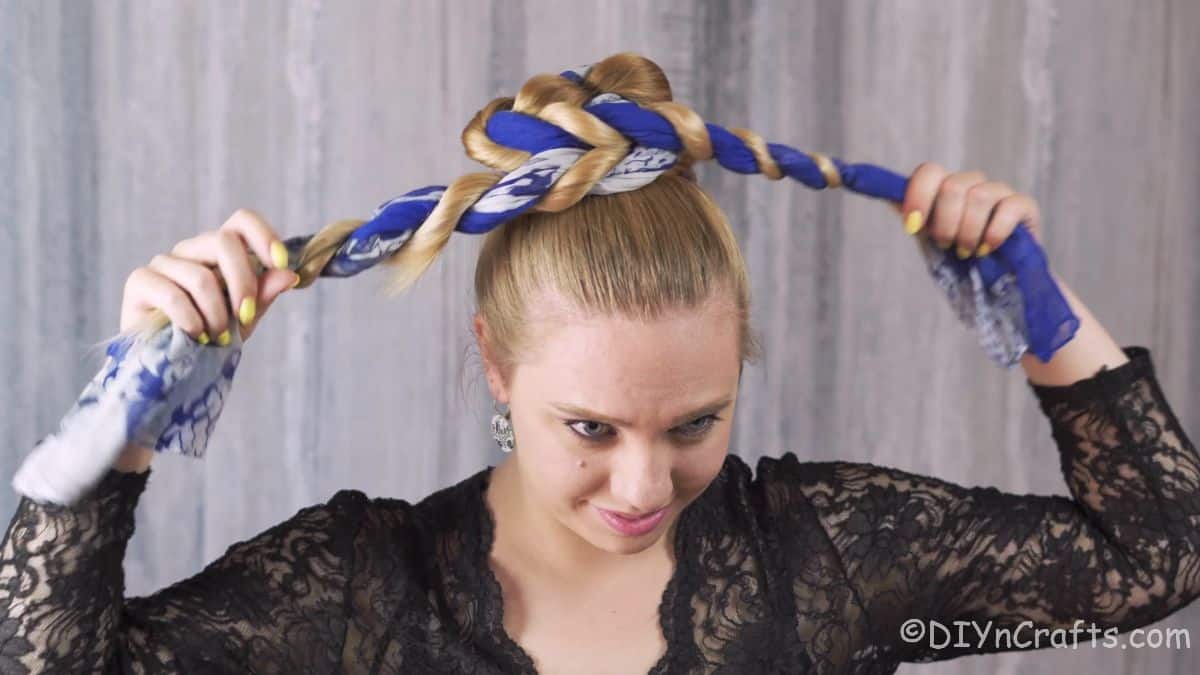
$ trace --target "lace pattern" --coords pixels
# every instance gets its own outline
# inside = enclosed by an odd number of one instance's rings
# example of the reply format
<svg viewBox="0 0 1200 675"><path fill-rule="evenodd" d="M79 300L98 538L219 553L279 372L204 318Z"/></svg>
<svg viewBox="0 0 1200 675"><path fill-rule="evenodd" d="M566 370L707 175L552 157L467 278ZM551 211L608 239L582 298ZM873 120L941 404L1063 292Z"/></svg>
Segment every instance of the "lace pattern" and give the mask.
<svg viewBox="0 0 1200 675"><path fill-rule="evenodd" d="M991 487L968 487L891 468L849 461L801 462L794 453L760 459L755 471L731 454L714 483L683 512L675 532L676 569L660 600L660 624L669 646L650 675L709 673L892 673L902 661L928 661L999 650L993 643L932 649L900 640L899 625L908 618L993 621L998 628L1029 620L1037 627L1070 628L1077 618L1126 631L1163 618L1200 595L1197 546L1200 541L1200 458L1163 396L1146 349L1126 347L1130 362L1065 387L1030 386L1051 426L1071 497L1005 493ZM22 498L0 546L0 673L62 672L199 673L537 673L535 662L503 631L503 597L487 561L496 527L484 498L490 467L415 504L346 489L227 551L198 574L146 597L124 598L123 556L134 529L134 508L151 475L110 472L80 503L67 507Z"/></svg>

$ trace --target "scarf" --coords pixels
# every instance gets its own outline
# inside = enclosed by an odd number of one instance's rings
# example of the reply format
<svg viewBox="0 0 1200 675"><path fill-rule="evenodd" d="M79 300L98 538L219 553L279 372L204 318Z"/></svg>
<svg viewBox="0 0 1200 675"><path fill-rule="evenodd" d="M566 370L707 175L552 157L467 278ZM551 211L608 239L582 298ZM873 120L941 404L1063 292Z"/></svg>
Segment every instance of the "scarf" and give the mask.
<svg viewBox="0 0 1200 675"><path fill-rule="evenodd" d="M243 345L234 320L228 346L202 345L171 323L144 340L120 339L108 344L105 362L52 433L40 440L13 476L13 489L35 501L71 505L98 483L128 443L202 459L231 386ZM1045 362L1075 335L1079 322L1049 273L1045 255L1023 222L1002 245L986 256L961 259L923 237L915 237L934 284L949 301L958 319L976 334L989 360L1011 369L1028 350ZM523 164L506 174L461 217L454 230L470 234L484 233L531 208L591 146L547 120L509 110L496 110L485 125L491 142L531 153ZM743 174L761 173L775 179L787 176L813 189L843 188L867 196L902 204L907 186L906 177L872 164L852 164L818 153L805 153L775 142L765 146L775 166L760 164L748 144L735 131L707 122L712 157L723 168ZM609 92L592 97L584 108L633 142L632 150L587 193L602 195L639 189L675 165L685 147L672 125L659 113ZM431 185L407 192L378 206L370 218L348 234L318 274L322 277L350 277L362 272L399 251L435 208L447 186ZM290 260L296 261L313 234L286 239ZM561 76L582 83L591 65L560 72Z"/></svg>

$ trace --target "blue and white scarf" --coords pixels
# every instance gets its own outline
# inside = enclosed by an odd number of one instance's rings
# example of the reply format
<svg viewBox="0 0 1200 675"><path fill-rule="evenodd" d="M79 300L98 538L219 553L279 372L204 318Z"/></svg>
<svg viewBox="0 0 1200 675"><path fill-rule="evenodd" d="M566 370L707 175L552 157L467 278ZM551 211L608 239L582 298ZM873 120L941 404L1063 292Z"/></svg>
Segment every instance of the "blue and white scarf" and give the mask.
<svg viewBox="0 0 1200 675"><path fill-rule="evenodd" d="M72 505L103 477L127 443L201 459L231 386L243 346L234 321L230 345L202 345L170 323L144 342L120 341L109 344L104 365L59 424L59 429L39 442L14 475L14 490L38 501ZM933 280L949 300L958 318L975 332L990 360L1008 369L1028 350L1045 362L1075 335L1079 322L1050 275L1044 253L1024 224L1020 224L1005 242L989 255L963 260L933 244L927 237L916 237ZM557 126L537 117L510 111L495 111L486 124L487 135L494 143L532 153L525 163L507 174L464 213L455 229L466 234L483 234L533 207L590 146ZM584 108L631 140L636 145L588 194L602 195L635 190L651 182L674 165L685 148L671 124L661 115L610 92L592 97ZM318 275L349 278L396 254L433 211L447 186L435 185L417 189L381 204L369 219L349 235ZM850 164L816 153L808 154L770 142L767 150L783 173L811 188L843 187L861 194L902 204L907 185L906 177L871 164ZM707 123L715 160L724 168L747 175L762 171L752 152L738 136L719 125ZM312 235L284 241L294 262ZM590 65L561 72L562 76L581 83Z"/></svg>

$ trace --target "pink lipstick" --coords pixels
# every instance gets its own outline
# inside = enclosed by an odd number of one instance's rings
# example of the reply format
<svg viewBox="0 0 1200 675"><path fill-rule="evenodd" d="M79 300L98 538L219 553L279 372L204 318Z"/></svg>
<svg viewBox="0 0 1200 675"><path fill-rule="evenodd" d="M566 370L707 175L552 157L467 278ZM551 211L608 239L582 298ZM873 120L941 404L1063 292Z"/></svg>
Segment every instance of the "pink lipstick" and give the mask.
<svg viewBox="0 0 1200 675"><path fill-rule="evenodd" d="M637 519L630 519L599 507L595 507L604 521L616 532L624 536L642 536L652 531L662 521L668 510L666 507L656 512Z"/></svg>

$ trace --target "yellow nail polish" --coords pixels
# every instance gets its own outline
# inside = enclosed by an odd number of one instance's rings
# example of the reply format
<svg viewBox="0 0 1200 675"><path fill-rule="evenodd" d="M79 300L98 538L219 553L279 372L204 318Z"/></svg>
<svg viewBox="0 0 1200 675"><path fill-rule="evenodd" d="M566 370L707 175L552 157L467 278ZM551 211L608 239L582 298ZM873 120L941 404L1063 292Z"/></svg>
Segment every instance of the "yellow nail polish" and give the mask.
<svg viewBox="0 0 1200 675"><path fill-rule="evenodd" d="M977 256L983 257L992 251L990 247L987 243L982 243L977 250Z"/></svg>
<svg viewBox="0 0 1200 675"><path fill-rule="evenodd" d="M249 296L244 298L239 309L239 319L243 325L248 325L254 318L256 311L256 302L255 298Z"/></svg>
<svg viewBox="0 0 1200 675"><path fill-rule="evenodd" d="M905 230L907 234L914 235L920 230L923 224L923 218L922 213L918 210L913 210L905 217Z"/></svg>
<svg viewBox="0 0 1200 675"><path fill-rule="evenodd" d="M231 335L227 329L218 336L217 341L220 346L226 346L230 344L231 340Z"/></svg>
<svg viewBox="0 0 1200 675"><path fill-rule="evenodd" d="M971 255L971 251L967 248L960 245L956 249L957 254L960 259L966 259Z"/></svg>
<svg viewBox="0 0 1200 675"><path fill-rule="evenodd" d="M297 274L295 279L293 283L291 284L291 288L295 288L301 282L301 278L299 274Z"/></svg>
<svg viewBox="0 0 1200 675"><path fill-rule="evenodd" d="M285 269L288 265L288 253L286 248L281 241L273 241L270 247L270 251L274 264L277 269Z"/></svg>
<svg viewBox="0 0 1200 675"><path fill-rule="evenodd" d="M208 336L207 332L201 332L197 339L200 344L205 345L209 344L210 340L209 336Z"/></svg>

